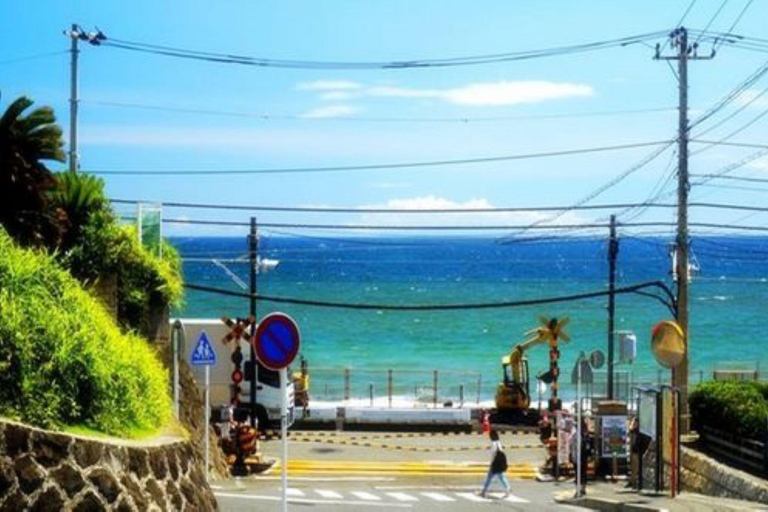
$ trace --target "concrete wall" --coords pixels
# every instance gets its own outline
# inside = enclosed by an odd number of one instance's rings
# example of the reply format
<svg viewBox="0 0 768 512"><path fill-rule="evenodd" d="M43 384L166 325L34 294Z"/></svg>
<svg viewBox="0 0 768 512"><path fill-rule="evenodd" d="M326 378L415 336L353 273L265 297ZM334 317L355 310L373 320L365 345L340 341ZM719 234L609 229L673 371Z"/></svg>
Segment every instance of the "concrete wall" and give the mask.
<svg viewBox="0 0 768 512"><path fill-rule="evenodd" d="M113 510L122 511L209 511L217 509L215 499L205 479L199 455L189 443L178 440L151 446L124 446L110 442L86 439L42 430L0 419L0 511L37 510L62 510L85 511Z"/></svg>

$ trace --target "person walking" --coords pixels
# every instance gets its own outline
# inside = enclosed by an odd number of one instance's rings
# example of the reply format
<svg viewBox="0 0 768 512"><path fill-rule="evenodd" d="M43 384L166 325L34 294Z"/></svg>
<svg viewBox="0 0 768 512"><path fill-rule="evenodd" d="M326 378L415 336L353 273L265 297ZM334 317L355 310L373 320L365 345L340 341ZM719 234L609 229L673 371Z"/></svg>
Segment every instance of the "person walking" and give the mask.
<svg viewBox="0 0 768 512"><path fill-rule="evenodd" d="M507 458L503 446L500 441L498 433L494 428L489 431L491 460L487 476L480 494L481 497L486 497L489 488L494 477L497 478L504 488L504 497L508 497L510 490L510 486L506 478L505 473L508 467Z"/></svg>

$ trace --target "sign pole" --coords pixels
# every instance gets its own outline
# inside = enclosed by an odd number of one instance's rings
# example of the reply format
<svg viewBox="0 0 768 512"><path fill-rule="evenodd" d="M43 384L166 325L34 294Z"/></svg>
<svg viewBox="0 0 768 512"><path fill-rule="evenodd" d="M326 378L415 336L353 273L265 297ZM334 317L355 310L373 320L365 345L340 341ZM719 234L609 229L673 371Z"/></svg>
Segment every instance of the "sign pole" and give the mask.
<svg viewBox="0 0 768 512"><path fill-rule="evenodd" d="M281 391L281 440L282 460L281 469L282 491L282 511L287 512L288 508L287 503L287 493L288 483L287 476L288 454L287 431L287 416L288 412L287 399L287 387L288 381L287 370L285 367L279 370Z"/></svg>
<svg viewBox="0 0 768 512"><path fill-rule="evenodd" d="M178 421L180 413L179 410L179 358L180 340L182 325L178 319L173 323L172 338L172 348L173 388L173 404L175 416Z"/></svg>
<svg viewBox="0 0 768 512"><path fill-rule="evenodd" d="M205 421L204 425L205 431L205 471L206 481L209 481L209 476L210 440L209 438L210 430L210 365L205 365L205 412L204 417Z"/></svg>
<svg viewBox="0 0 768 512"><path fill-rule="evenodd" d="M581 488L582 484L581 479L581 466L583 462L581 459L582 452L581 448L582 438L582 420L581 393L581 380L582 366L580 363L578 366L577 391L577 444L576 491L576 497L581 496Z"/></svg>

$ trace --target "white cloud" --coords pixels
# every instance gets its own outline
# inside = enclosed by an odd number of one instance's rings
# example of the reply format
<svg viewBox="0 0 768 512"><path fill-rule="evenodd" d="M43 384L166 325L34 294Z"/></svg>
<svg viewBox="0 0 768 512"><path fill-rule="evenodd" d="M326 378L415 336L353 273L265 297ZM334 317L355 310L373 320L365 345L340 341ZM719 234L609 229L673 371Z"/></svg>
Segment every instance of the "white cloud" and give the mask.
<svg viewBox="0 0 768 512"><path fill-rule="evenodd" d="M356 95L349 92L341 91L332 91L328 92L325 92L319 95L320 99L334 101L353 99Z"/></svg>
<svg viewBox="0 0 768 512"><path fill-rule="evenodd" d="M768 157L762 157L748 164L747 163L747 167L764 171L768 171Z"/></svg>
<svg viewBox="0 0 768 512"><path fill-rule="evenodd" d="M313 118L317 119L324 118L335 118L349 116L359 111L359 109L355 107L347 105L331 105L317 108L303 114L301 117L306 118Z"/></svg>
<svg viewBox="0 0 768 512"><path fill-rule="evenodd" d="M477 209L491 209L495 206L485 198L475 198L465 201L455 201L445 198L432 195L418 197L389 199L386 203L365 206L364 208L403 209L404 210L425 210L424 213L401 213L395 212L383 214L362 214L354 223L373 225L436 226L508 226L525 225L543 221L551 216L551 212L480 212L430 213L429 210L442 209L468 210ZM585 222L582 218L573 213L569 213L550 223L555 225Z"/></svg>
<svg viewBox="0 0 768 512"><path fill-rule="evenodd" d="M768 95L764 94L764 91L759 91L755 89L750 89L743 92L736 100L736 104L740 106L748 105L754 108L764 108L768 107Z"/></svg>
<svg viewBox="0 0 768 512"><path fill-rule="evenodd" d="M342 80L319 80L311 82L304 82L297 84L296 89L298 90L321 91L330 91L353 90L362 88L362 85L354 81Z"/></svg>
<svg viewBox="0 0 768 512"><path fill-rule="evenodd" d="M589 97L594 95L594 89L589 85L564 82L538 81L508 81L472 83L462 87L442 89L434 88L424 89L393 86L378 86L364 87L360 84L354 83L355 87L342 87L332 88L325 85L321 87L308 87L304 84L297 87L303 90L324 91L320 99L349 99L353 97L412 98L423 99L435 99L456 105L471 106L507 106L521 104L537 103L549 100L576 97ZM327 84L331 82L322 81L317 83Z"/></svg>

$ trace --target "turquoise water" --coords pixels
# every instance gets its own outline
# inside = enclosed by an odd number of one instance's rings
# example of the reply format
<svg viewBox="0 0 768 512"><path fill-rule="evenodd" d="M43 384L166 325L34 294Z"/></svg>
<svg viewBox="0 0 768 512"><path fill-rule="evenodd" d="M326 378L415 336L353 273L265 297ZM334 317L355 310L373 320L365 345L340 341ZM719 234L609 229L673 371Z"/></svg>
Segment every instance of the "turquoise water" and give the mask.
<svg viewBox="0 0 768 512"><path fill-rule="evenodd" d="M289 237L267 237L260 240L260 255L280 260L278 270L258 275L258 292L265 295L350 303L411 305L516 301L605 290L608 271L605 239L558 239L501 245L491 239L475 238L320 239ZM316 389L341 394L343 368L350 368L356 395L367 394L367 386L373 382L379 394L384 391L386 370L393 369L402 394L432 384L432 370L439 370L446 395L455 396L461 383L469 397L476 394L476 381L481 378L481 394L488 399L500 377L500 358L523 338L523 332L538 326L538 316L569 316L567 331L573 341L561 346L562 395L571 396L570 373L580 351L607 350L607 297L556 304L496 309L465 309L458 311L369 311L276 304L260 300L257 316L280 310L296 318L302 333L302 353L308 361ZM764 321L768 299L768 238L705 238L692 241L693 252L702 269L691 285L691 379L694 383L717 367L752 369L768 362ZM666 306L647 296L624 294L616 299L616 330L633 330L638 337L637 361L619 369L631 371L633 382L654 382L669 375L655 361L650 351L650 330L655 323L672 317ZM172 240L186 259L184 269L186 282L242 291L225 271L209 262L188 260L192 258L238 258L247 252L244 238L186 238ZM621 240L617 287L664 279L673 290L666 240L629 238ZM189 317L247 316L249 300L190 291L179 315ZM532 375L548 369L547 347L539 346L528 351ZM247 265L235 261L226 266L247 284Z"/></svg>

